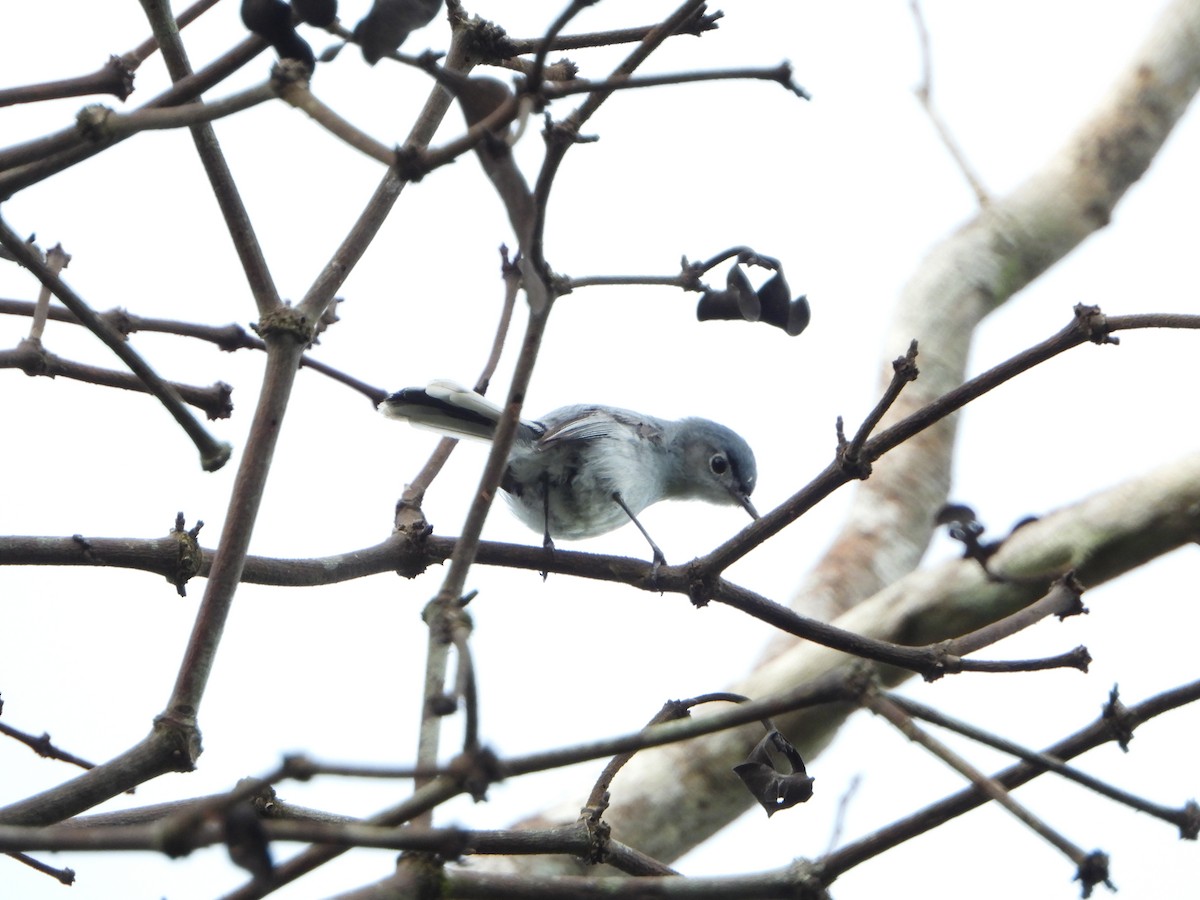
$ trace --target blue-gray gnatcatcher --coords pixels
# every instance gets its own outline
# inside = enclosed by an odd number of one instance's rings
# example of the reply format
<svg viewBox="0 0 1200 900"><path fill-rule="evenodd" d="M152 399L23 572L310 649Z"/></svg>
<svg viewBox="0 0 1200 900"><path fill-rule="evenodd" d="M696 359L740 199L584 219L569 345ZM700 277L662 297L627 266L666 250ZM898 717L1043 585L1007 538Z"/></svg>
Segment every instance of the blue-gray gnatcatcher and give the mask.
<svg viewBox="0 0 1200 900"><path fill-rule="evenodd" d="M517 517L533 530L543 532L545 547L553 547L553 538L572 540L598 536L632 520L650 543L656 564L666 560L635 516L662 499L697 499L716 504L740 504L754 519L759 517L749 498L757 480L754 454L744 439L728 428L700 417L668 421L622 409L596 405L576 405L558 408L536 421L520 421L501 484ZM424 388L406 388L387 397L378 407L383 414L453 436L492 439L502 409L475 392L448 381L436 381Z"/></svg>

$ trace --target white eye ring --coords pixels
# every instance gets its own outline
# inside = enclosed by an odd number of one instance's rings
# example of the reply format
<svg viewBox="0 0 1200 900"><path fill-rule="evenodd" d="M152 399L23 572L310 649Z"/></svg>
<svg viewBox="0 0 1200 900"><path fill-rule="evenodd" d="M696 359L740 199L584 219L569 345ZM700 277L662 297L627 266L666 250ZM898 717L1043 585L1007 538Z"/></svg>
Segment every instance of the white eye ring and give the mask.
<svg viewBox="0 0 1200 900"><path fill-rule="evenodd" d="M716 453L710 459L709 464L711 472L716 475L721 476L725 474L729 468L729 463L724 454Z"/></svg>

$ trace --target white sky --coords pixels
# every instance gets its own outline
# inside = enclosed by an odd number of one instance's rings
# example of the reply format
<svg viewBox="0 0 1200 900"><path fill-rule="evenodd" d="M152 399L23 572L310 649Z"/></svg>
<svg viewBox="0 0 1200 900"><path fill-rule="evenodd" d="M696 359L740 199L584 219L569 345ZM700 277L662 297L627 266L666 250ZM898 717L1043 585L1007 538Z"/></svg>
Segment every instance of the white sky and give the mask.
<svg viewBox="0 0 1200 900"><path fill-rule="evenodd" d="M878 361L905 348L880 346L891 303L928 248L974 213L974 200L911 94L920 69L907 3L756 2L728 4L718 33L674 41L647 71L792 62L811 104L766 83L690 86L629 93L588 123L603 139L570 152L554 197L547 257L564 274L672 273L679 262L743 243L784 260L793 291L810 295L814 323L799 339L746 323L695 323L694 297L662 289L580 290L557 307L527 405L533 415L568 402L600 401L666 416L702 414L743 432L759 454L758 509L778 504L828 464L837 414L853 423L872 406ZM412 760L425 641L418 614L444 574L438 567L411 583L384 576L330 588L291 591L245 586L239 591L200 717L206 750L195 774L162 778L106 808L213 793L301 748L325 759ZM636 728L667 698L718 690L753 661L770 633L732 611L555 577L477 569L471 576L484 738L502 754L529 751ZM1194 336L1136 332L1115 348L1083 347L995 393L963 415L954 497L974 506L994 533L1196 448ZM0 568L0 682L6 721L100 761L140 740L167 698L203 584L194 581L184 601L159 579L134 572ZM12 227L75 255L65 277L93 306L219 324L252 321L256 314L186 134L145 134L16 197L0 210ZM215 544L238 457L218 474L202 474L189 441L150 398L4 372L0 533L151 537L167 532L177 510L205 521L203 544ZM988 188L1002 195L1046 159L1106 90L1165 3L941 2L926 2L938 105ZM442 376L472 382L485 356L501 298L496 247L513 237L473 158L407 188L377 244L342 289L341 320L315 355L379 387L396 388ZM1114 681L1131 702L1195 678L1195 548L1087 595L1090 617L1041 626L996 650L996 657L1054 653L1085 643L1096 661L1090 673L963 677L910 687L916 697L1020 741L1040 746L1092 721ZM393 500L433 447L434 437L381 419L360 396L306 371L300 374L252 551L277 556L323 555L374 544L390 532ZM1059 329L1077 302L1099 303L1106 312L1196 311L1200 125L1191 114L1104 231L984 324L974 345L973 370L985 368ZM299 299L370 195L381 170L281 103L216 125L282 295ZM818 787L811 803L768 820L757 810L680 864L690 874L759 870L824 851L847 780L864 777L845 824L851 839L958 788L958 781L878 722L860 716L810 768ZM833 887L838 900L969 892L973 898L1076 897L1071 865L997 810L982 810L846 876ZM1200 856L1169 827L1045 780L1018 795L1081 846L1107 850L1122 898L1191 898ZM135 46L148 33L138 4L8 3L0 43L0 85L78 75ZM61 854L48 860L79 872L72 898L214 898L245 880L217 848L182 861ZM316 73L314 91L384 143L400 142L428 89L424 76L347 53ZM1195 709L1141 729L1128 756L1110 747L1086 757L1085 768L1170 806L1195 796ZM168 379L234 384L235 415L211 430L241 450L263 358L160 335L138 335L133 344ZM734 580L783 601L837 526L848 494L837 496L730 571ZM490 804L454 803L439 822L498 827L547 801L585 795L601 763L492 789ZM740 509L662 504L642 517L672 563L700 554L744 525ZM391 804L407 787L329 780L279 789L290 801L362 815ZM425 501L439 534L457 533L484 456L479 447L463 447ZM315 898L389 873L392 853L357 852L277 896ZM0 804L74 774L0 742ZM66 127L84 100L0 110L0 145ZM184 33L197 66L242 36L235 3L227 0ZM560 3L474 3L520 37L539 33ZM46 344L59 355L117 367L117 361L82 330L50 323ZM605 2L578 19L580 29L649 21L672 4ZM0 864L4 896L60 897L64 888L14 863ZM626 528L578 548L645 556L641 536ZM539 539L498 508L484 536L532 543ZM32 299L37 289L14 265L0 265L0 296ZM138 72L134 106L166 84L156 56ZM17 344L29 322L0 317L0 348ZM617 53L577 54L586 75L601 76ZM445 48L441 19L405 46ZM532 131L519 148L527 173L534 173L541 142ZM265 55L235 79L242 86L267 76ZM354 23L366 2L342 2L343 21ZM605 685L583 713L578 694ZM930 563L958 553L939 540ZM452 112L439 138L462 129Z"/></svg>

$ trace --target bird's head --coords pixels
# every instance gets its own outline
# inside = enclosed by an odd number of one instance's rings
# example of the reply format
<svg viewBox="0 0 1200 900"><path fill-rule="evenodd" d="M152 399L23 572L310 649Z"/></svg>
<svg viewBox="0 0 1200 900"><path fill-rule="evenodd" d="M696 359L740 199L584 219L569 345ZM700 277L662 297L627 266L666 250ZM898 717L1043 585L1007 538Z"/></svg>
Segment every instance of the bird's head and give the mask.
<svg viewBox="0 0 1200 900"><path fill-rule="evenodd" d="M672 445L680 464L676 477L674 494L682 498L699 499L718 504L736 504L742 506L756 520L759 516L749 498L756 484L757 471L754 454L745 440L731 429L708 420L691 418L680 421Z"/></svg>

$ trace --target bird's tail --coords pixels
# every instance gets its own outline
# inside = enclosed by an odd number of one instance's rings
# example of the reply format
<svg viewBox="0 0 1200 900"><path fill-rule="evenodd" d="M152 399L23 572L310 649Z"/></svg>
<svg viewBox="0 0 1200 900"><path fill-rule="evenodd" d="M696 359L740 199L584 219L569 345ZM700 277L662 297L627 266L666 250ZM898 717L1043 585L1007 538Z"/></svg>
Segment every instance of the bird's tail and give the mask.
<svg viewBox="0 0 1200 900"><path fill-rule="evenodd" d="M478 393L451 381L437 380L424 387L405 388L390 395L378 405L379 411L387 417L406 420L415 426L428 428L450 436L491 440L503 410Z"/></svg>

